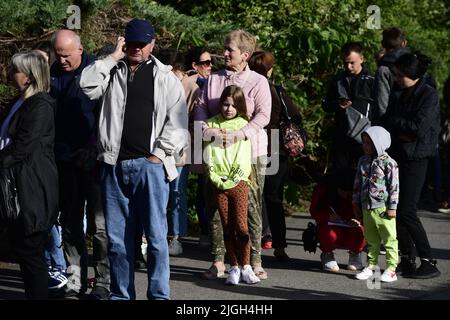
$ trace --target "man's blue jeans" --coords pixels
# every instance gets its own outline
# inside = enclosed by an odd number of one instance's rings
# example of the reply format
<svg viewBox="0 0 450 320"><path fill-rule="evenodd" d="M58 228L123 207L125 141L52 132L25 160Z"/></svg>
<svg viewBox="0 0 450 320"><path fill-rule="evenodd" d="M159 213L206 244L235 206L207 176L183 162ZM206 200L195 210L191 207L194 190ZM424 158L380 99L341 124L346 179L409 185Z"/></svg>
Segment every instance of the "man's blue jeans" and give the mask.
<svg viewBox="0 0 450 320"><path fill-rule="evenodd" d="M187 234L188 209L187 202L187 184L189 172L189 166L187 165L182 167L177 167L178 173L178 177L174 180L170 182L169 187L170 192L169 199L170 208L171 214L171 223L170 234L174 236L186 236Z"/></svg>
<svg viewBox="0 0 450 320"><path fill-rule="evenodd" d="M61 235L61 227L55 224L52 228L46 244L45 251L45 255L47 264L52 271L66 271L66 264L61 243L62 242Z"/></svg>
<svg viewBox="0 0 450 320"><path fill-rule="evenodd" d="M170 293L169 283L170 271L167 237L167 226L166 209L168 201L169 187L162 163L154 163L145 158L120 161L115 165L102 164L102 193L109 243L108 255L110 260L111 274L111 300L134 300L136 296L134 284L134 267L136 220L139 215L148 244L147 251L147 268L148 280L147 299L169 299Z"/></svg>

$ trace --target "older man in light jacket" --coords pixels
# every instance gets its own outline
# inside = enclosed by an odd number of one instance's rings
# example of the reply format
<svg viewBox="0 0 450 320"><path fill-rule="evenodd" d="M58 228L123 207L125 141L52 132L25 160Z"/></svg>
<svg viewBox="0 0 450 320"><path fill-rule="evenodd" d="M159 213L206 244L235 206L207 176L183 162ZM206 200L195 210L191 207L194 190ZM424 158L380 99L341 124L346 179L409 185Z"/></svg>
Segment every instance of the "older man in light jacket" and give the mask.
<svg viewBox="0 0 450 320"><path fill-rule="evenodd" d="M115 52L102 60L98 60L83 71L80 81L81 89L92 99L102 98L102 105L99 118L99 160L103 161L101 174L102 184L102 193L110 245L109 256L111 264L111 299L135 299L134 278L134 254L136 219L141 220L148 243L148 281L147 298L152 299L169 299L170 294L169 281L170 274L167 235L166 207L168 201L169 187L168 182L176 178L177 172L175 165L177 158L182 155L188 144L188 117L184 93L181 83L171 71L171 67L163 64L151 54L155 44L155 35L153 27L145 20L134 19L127 24L124 37L119 37Z"/></svg>

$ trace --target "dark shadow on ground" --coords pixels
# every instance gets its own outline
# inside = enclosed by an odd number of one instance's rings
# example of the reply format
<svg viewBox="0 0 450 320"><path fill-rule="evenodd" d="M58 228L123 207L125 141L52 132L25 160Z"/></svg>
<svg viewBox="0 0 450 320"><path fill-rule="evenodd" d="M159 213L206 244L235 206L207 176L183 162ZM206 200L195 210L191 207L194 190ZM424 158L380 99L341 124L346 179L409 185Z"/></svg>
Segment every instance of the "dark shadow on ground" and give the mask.
<svg viewBox="0 0 450 320"><path fill-rule="evenodd" d="M218 290L233 292L237 294L244 294L253 296L256 299L269 299L304 300L327 300L331 299L336 300L361 299L360 297L333 292L309 290L307 289L296 289L278 286L274 286L269 288L256 285L248 285L244 284L236 286L228 286L224 284L225 279L223 278L212 280L205 280L201 278L201 272L199 272L197 268L188 268L181 266L172 266L171 280L191 282L196 286Z"/></svg>
<svg viewBox="0 0 450 320"><path fill-rule="evenodd" d="M0 267L0 300L23 300L25 299L23 283L20 271L19 270L7 269Z"/></svg>
<svg viewBox="0 0 450 320"><path fill-rule="evenodd" d="M170 257L171 262L178 257L183 258L189 257L189 259L194 260L205 261L205 269L208 268L213 259L213 257L210 252L212 250L209 248L203 248L198 245L198 241L196 239L184 238L182 241L183 248L183 252L180 256L174 257Z"/></svg>
<svg viewBox="0 0 450 320"><path fill-rule="evenodd" d="M25 300L25 296L23 292L19 292L11 290L0 289L0 300Z"/></svg>
<svg viewBox="0 0 450 320"><path fill-rule="evenodd" d="M407 288L389 287L389 284L382 284L382 289L385 291L386 299L390 299L394 300L401 299L425 300L430 300L428 299L437 300L446 300L450 299L450 285L441 285L429 290ZM402 281L402 278L399 278L399 281Z"/></svg>
<svg viewBox="0 0 450 320"><path fill-rule="evenodd" d="M432 248L432 254L433 258L437 259L446 260L450 260L450 250L444 249L442 249Z"/></svg>

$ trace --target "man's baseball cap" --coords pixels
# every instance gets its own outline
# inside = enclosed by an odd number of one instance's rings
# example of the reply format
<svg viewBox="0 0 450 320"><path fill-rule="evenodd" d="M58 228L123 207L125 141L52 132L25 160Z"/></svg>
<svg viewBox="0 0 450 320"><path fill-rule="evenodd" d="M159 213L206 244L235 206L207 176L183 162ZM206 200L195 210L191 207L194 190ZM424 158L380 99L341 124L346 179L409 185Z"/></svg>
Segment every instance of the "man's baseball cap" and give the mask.
<svg viewBox="0 0 450 320"><path fill-rule="evenodd" d="M145 20L136 19L132 19L127 25L125 31L125 39L126 43L133 42L140 42L148 44L155 38L155 34L153 26Z"/></svg>

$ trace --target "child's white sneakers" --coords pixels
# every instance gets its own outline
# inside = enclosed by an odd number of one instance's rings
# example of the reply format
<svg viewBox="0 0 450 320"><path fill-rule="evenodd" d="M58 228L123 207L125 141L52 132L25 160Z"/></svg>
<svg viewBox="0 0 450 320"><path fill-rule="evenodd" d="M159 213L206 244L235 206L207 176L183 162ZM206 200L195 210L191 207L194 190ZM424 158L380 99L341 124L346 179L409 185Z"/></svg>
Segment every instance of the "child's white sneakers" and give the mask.
<svg viewBox="0 0 450 320"><path fill-rule="evenodd" d="M388 269L386 269L380 277L380 281L383 282L392 282L397 281L397 279L396 272ZM374 270L368 267L365 267L361 272L356 275L356 278L360 280L366 280L371 278L374 274Z"/></svg>
<svg viewBox="0 0 450 320"><path fill-rule="evenodd" d="M397 281L397 279L396 272L388 269L386 269L383 273L380 278L380 281L385 282L392 282Z"/></svg>
<svg viewBox="0 0 450 320"><path fill-rule="evenodd" d="M238 285L241 280L245 283L249 284L253 284L257 283L261 281L256 275L250 265L245 265L241 270L238 266L234 266L229 269L229 274L225 282L226 284L231 285Z"/></svg>
<svg viewBox="0 0 450 320"><path fill-rule="evenodd" d="M374 270L370 269L369 267L365 267L360 273L356 274L356 278L359 280L366 280L372 277L374 273Z"/></svg>
<svg viewBox="0 0 450 320"><path fill-rule="evenodd" d="M241 280L244 282L248 284L254 284L260 282L261 280L257 277L252 268L250 265L245 265L241 272Z"/></svg>
<svg viewBox="0 0 450 320"><path fill-rule="evenodd" d="M241 272L239 267L238 266L234 266L229 269L229 274L225 282L225 284L232 285L238 285L241 277Z"/></svg>

